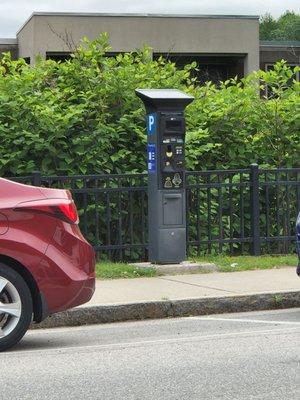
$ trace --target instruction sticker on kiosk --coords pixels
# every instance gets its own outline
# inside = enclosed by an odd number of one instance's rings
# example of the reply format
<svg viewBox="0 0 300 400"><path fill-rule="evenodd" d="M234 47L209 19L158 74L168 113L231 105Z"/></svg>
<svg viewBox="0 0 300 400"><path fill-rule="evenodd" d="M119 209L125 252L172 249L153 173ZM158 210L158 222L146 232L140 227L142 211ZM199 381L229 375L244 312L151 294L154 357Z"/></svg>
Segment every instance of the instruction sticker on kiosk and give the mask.
<svg viewBox="0 0 300 400"><path fill-rule="evenodd" d="M148 135L151 135L155 133L156 129L156 114L154 113L147 115L147 131Z"/></svg>
<svg viewBox="0 0 300 400"><path fill-rule="evenodd" d="M148 144L147 147L147 156L148 168L148 172L151 173L156 172L156 145L154 144Z"/></svg>

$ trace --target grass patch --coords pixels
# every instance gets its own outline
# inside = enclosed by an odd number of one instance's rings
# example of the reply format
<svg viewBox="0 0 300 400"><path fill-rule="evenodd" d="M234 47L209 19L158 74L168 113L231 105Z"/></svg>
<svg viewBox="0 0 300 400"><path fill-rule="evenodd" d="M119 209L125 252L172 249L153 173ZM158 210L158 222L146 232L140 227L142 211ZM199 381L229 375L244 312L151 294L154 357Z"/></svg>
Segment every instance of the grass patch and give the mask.
<svg viewBox="0 0 300 400"><path fill-rule="evenodd" d="M143 269L139 269L130 264L120 263L104 262L100 262L96 264L96 275L97 279L108 279L127 278L150 277L156 276L156 271L151 268Z"/></svg>
<svg viewBox="0 0 300 400"><path fill-rule="evenodd" d="M296 255L265 255L257 257L251 256L229 256L221 255L217 256L207 255L209 256L197 257L193 258L193 261L204 262L211 262L217 265L220 271L225 272L242 271L260 269L266 269L279 268L285 266L289 266L296 267L297 265L298 259Z"/></svg>
<svg viewBox="0 0 300 400"><path fill-rule="evenodd" d="M285 266L289 266L296 267L298 260L296 255L276 255L272 256L268 255L264 255L259 257L249 256L227 256L223 255L215 256L209 255L207 256L191 258L191 260L198 262L210 262L216 264L219 268L219 272L227 272L242 271L260 269L266 269L279 268ZM96 266L96 273L97 279L135 278L142 277L152 277L162 275L162 273L158 272L151 268L145 269L139 269L132 265L124 263L115 263L107 261L108 262L98 262ZM207 272L200 271L194 273L205 273Z"/></svg>

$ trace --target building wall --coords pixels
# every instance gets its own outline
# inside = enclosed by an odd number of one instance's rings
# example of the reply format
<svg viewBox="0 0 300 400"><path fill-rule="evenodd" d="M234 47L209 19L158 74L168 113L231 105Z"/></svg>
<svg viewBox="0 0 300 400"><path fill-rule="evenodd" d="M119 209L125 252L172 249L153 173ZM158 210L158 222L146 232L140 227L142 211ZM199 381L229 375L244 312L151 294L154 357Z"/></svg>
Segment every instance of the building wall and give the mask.
<svg viewBox="0 0 300 400"><path fill-rule="evenodd" d="M280 60L286 60L288 64L293 65L300 65L300 42L297 46L287 45L282 46L276 45L261 45L260 50L260 69L266 70L267 66L275 63Z"/></svg>
<svg viewBox="0 0 300 400"><path fill-rule="evenodd" d="M36 52L35 43L35 31L34 29L35 25L35 21L32 17L29 22L23 26L22 30L20 35L17 34L18 41L19 47L19 57L26 58L28 58L31 63L32 63L35 57Z"/></svg>
<svg viewBox="0 0 300 400"><path fill-rule="evenodd" d="M44 15L34 14L18 33L20 57L33 57L38 53L45 57L47 52L67 52L74 49L74 45L78 43L84 35L93 40L102 32L109 32L112 52L123 52L139 48L146 44L150 45L155 53L170 53L241 54L245 55L245 74L259 68L259 24L257 18L249 17L184 17L138 16L78 15L70 14L54 15L48 14Z"/></svg>
<svg viewBox="0 0 300 400"><path fill-rule="evenodd" d="M10 52L13 60L18 58L18 47L17 40L13 39L0 39L0 57L1 57L3 52Z"/></svg>

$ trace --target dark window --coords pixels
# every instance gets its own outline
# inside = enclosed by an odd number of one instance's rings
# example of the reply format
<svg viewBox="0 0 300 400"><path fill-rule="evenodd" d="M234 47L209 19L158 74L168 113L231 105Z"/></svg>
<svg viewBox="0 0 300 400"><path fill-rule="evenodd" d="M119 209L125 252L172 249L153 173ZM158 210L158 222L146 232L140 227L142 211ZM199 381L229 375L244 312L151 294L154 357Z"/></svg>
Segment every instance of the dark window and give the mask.
<svg viewBox="0 0 300 400"><path fill-rule="evenodd" d="M71 57L71 52L47 52L46 55L46 60L50 60L59 61L63 62L70 59Z"/></svg>
<svg viewBox="0 0 300 400"><path fill-rule="evenodd" d="M109 58L115 57L114 58L120 54L122 55L126 53L122 52L107 52L106 51L105 56Z"/></svg>
<svg viewBox="0 0 300 400"><path fill-rule="evenodd" d="M200 84L210 81L217 84L221 81L236 77L241 78L244 76L244 63L245 55L226 55L222 54L208 55L202 55L194 54L196 55L170 54L154 54L152 58L157 59L161 56L175 63L178 68L182 68L186 65L196 61L199 71L195 71L194 74Z"/></svg>

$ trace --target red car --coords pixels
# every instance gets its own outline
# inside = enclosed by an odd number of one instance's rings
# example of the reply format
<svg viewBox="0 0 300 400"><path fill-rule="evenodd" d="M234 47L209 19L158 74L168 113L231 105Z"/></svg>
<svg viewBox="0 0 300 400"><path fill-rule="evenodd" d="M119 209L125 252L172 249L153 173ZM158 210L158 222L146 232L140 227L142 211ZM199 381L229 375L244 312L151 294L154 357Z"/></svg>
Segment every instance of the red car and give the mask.
<svg viewBox="0 0 300 400"><path fill-rule="evenodd" d="M27 331L32 320L38 323L45 319L48 315L74 307L89 301L94 293L95 285L95 258L93 249L82 235L78 226L78 216L76 208L69 191L65 190L36 187L24 185L0 178L0 351L7 349L17 343Z"/></svg>

